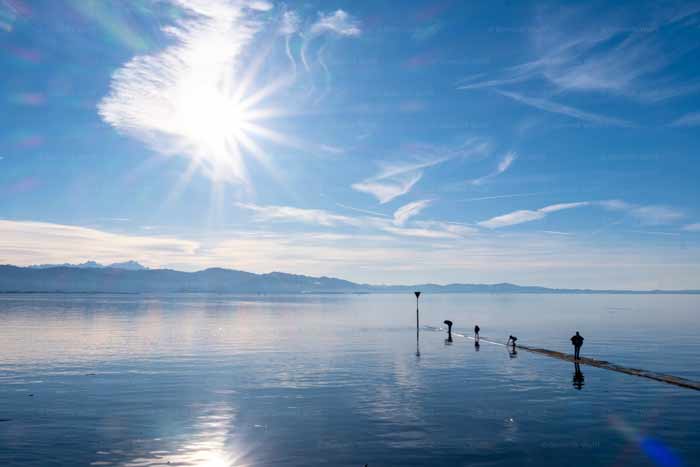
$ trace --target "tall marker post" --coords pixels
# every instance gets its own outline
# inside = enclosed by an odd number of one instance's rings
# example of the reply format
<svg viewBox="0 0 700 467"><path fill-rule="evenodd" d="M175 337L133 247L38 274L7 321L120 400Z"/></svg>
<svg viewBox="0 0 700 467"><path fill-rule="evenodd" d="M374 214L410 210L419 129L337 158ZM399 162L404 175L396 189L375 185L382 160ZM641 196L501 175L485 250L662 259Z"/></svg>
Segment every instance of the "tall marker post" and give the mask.
<svg viewBox="0 0 700 467"><path fill-rule="evenodd" d="M419 345L419 298L421 294L421 292L419 291L415 291L414 293L416 297L416 307L417 305L416 312L416 356L418 357L420 356Z"/></svg>

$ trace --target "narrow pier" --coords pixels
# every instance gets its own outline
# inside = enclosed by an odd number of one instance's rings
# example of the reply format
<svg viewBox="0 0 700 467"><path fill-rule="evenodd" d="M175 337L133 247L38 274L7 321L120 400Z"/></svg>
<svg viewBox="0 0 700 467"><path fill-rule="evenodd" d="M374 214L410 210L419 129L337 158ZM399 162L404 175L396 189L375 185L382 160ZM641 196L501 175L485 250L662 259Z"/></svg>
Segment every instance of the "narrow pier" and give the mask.
<svg viewBox="0 0 700 467"><path fill-rule="evenodd" d="M576 361L573 355L547 349L529 346L520 344L516 344L516 348L565 361L582 364L617 372L662 382L673 385L686 388L700 391L700 382L687 379L672 375L618 365L607 361L584 357ZM484 342L495 345L506 346L505 344L485 337L481 337L478 342ZM427 326L423 329L433 331L445 331L440 327ZM473 336L467 336L463 334L453 332L453 336L463 337L468 339L475 340Z"/></svg>

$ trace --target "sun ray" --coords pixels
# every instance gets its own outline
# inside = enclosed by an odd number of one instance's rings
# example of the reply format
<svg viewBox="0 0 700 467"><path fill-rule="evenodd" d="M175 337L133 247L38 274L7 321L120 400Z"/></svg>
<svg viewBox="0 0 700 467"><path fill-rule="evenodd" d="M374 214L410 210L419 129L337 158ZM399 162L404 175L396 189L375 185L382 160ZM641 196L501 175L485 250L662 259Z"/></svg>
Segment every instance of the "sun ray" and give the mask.
<svg viewBox="0 0 700 467"><path fill-rule="evenodd" d="M291 137L262 126L249 122L241 122L241 128L245 131L264 138L277 144L299 148L303 148L302 144Z"/></svg>
<svg viewBox="0 0 700 467"><path fill-rule="evenodd" d="M272 49L272 44L268 43L255 57L252 62L248 66L246 71L239 81L232 95L232 98L239 103L249 92L249 90L256 79L260 75L260 71L263 65L270 54Z"/></svg>
<svg viewBox="0 0 700 467"><path fill-rule="evenodd" d="M241 111L246 112L261 101L270 96L289 86L293 81L288 77L283 77L276 80L247 97L238 102L238 106Z"/></svg>
<svg viewBox="0 0 700 467"><path fill-rule="evenodd" d="M304 113L281 108L260 108L258 109L252 109L245 112L245 120L248 122L252 122L260 120L265 120L277 118L282 118L303 115Z"/></svg>
<svg viewBox="0 0 700 467"><path fill-rule="evenodd" d="M163 204L167 205L174 202L178 200L180 196L189 183L199 167L196 161L190 161L185 171L180 174L176 182L170 190Z"/></svg>

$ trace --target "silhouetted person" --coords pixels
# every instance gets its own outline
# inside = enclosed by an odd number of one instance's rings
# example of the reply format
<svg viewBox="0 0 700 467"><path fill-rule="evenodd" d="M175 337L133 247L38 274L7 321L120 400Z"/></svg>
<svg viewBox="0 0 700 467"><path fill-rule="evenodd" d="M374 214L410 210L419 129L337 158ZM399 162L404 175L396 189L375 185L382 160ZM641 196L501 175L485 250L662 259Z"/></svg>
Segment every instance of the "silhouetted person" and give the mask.
<svg viewBox="0 0 700 467"><path fill-rule="evenodd" d="M584 376L580 369L580 366L578 362L575 362L575 372L573 378L573 385L577 390L581 390L584 384Z"/></svg>
<svg viewBox="0 0 700 467"><path fill-rule="evenodd" d="M574 351L574 356L576 360L580 359L580 349L583 344L584 338L580 335L578 331L577 331L575 335L570 339L574 347L575 353Z"/></svg>
<svg viewBox="0 0 700 467"><path fill-rule="evenodd" d="M445 324L448 326L448 337L447 342L452 342L453 340L451 331L453 323L451 320L445 320L444 323Z"/></svg>
<svg viewBox="0 0 700 467"><path fill-rule="evenodd" d="M506 345L512 345L513 350L515 350L516 345L517 337L510 335Z"/></svg>
<svg viewBox="0 0 700 467"><path fill-rule="evenodd" d="M480 327L477 325L475 325L474 330L475 335L475 339L478 341L479 339L479 335Z"/></svg>

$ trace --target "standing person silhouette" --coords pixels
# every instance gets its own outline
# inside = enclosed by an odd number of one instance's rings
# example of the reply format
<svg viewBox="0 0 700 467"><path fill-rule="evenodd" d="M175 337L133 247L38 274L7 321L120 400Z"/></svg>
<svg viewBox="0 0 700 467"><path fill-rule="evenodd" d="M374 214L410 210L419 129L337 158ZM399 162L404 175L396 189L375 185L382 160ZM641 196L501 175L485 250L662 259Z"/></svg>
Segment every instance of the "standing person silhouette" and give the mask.
<svg viewBox="0 0 700 467"><path fill-rule="evenodd" d="M512 347L514 351L516 346L517 337L510 335L506 345L512 344Z"/></svg>
<svg viewBox="0 0 700 467"><path fill-rule="evenodd" d="M480 328L478 325L475 325L474 330L475 335L475 339L478 341L479 340L479 336Z"/></svg>
<svg viewBox="0 0 700 467"><path fill-rule="evenodd" d="M578 331L576 331L576 334L570 339L575 350L574 355L575 360L579 360L580 358L580 349L583 344L584 338L580 335Z"/></svg>

